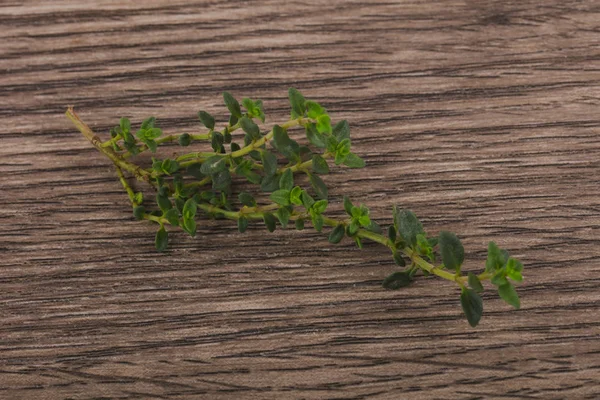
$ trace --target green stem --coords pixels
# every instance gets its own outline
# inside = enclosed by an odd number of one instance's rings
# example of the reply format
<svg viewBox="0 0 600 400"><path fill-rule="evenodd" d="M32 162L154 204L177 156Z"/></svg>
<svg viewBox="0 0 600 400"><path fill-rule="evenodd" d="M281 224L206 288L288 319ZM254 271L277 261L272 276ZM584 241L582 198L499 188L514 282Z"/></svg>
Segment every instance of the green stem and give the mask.
<svg viewBox="0 0 600 400"><path fill-rule="evenodd" d="M88 139L93 146L111 160L118 167L131 173L139 180L150 182L151 173L134 164L130 163L123 159L120 155L116 153L109 147L103 147L101 141L97 135L93 132L89 126L84 123L74 111L72 107L68 107L66 114L67 118L72 121L75 126L82 134L87 139Z"/></svg>
<svg viewBox="0 0 600 400"><path fill-rule="evenodd" d="M127 193L131 203L132 203L133 208L134 207L140 205L136 203L135 198L135 193L127 181L123 173L121 168L119 166L115 165L116 171L120 181Z"/></svg>

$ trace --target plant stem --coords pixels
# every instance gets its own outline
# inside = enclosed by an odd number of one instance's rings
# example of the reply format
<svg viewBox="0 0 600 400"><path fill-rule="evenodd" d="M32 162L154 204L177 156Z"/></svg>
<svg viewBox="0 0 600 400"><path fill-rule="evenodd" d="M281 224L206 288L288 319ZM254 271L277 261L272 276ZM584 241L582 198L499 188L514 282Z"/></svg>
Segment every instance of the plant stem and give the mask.
<svg viewBox="0 0 600 400"><path fill-rule="evenodd" d="M120 181L122 184L127 193L131 203L132 203L133 208L134 207L140 205L136 203L135 198L135 193L127 181L123 173L121 168L119 166L115 165L116 171Z"/></svg>
<svg viewBox="0 0 600 400"><path fill-rule="evenodd" d="M113 149L109 147L103 147L101 141L97 135L93 132L89 126L84 123L74 111L72 106L67 108L66 115L87 140L99 151L111 160L117 166L124 170L126 170L134 175L136 179L145 181L150 183L151 173L134 164L128 162L119 155L113 151Z"/></svg>

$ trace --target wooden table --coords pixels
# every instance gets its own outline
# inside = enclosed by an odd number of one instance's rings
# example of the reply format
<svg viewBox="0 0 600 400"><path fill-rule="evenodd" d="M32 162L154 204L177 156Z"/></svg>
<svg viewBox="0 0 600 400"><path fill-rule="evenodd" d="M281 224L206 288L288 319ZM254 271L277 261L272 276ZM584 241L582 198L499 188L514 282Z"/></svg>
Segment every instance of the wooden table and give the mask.
<svg viewBox="0 0 600 400"><path fill-rule="evenodd" d="M443 2L287 1L208 2L152 1L38 1L0 3L0 256L0 399L600 399L600 267L599 256L600 196L600 4L596 1ZM485 314L479 327L471 329L461 313L457 286L437 278L422 278L403 291L383 291L380 281L396 268L386 250L372 242L359 251L349 239L335 246L313 230L267 232L257 223L241 236L233 224L203 220L196 238L174 233L171 248L161 255L153 251L155 226L135 221L110 162L92 148L63 116L69 104L104 138L122 115L137 123L154 114L166 132L200 129L195 114L201 108L225 119L221 92L263 99L270 123L285 121L288 112L287 89L292 85L326 106L335 120L347 118L353 129L353 147L369 164L363 171L337 168L327 177L332 209L340 209L343 194L370 205L373 217L386 227L394 204L416 211L430 234L443 229L458 232L467 250L466 270L482 270L487 242L493 240L524 261L526 281L519 289L523 309L514 312L490 290L484 294Z"/></svg>

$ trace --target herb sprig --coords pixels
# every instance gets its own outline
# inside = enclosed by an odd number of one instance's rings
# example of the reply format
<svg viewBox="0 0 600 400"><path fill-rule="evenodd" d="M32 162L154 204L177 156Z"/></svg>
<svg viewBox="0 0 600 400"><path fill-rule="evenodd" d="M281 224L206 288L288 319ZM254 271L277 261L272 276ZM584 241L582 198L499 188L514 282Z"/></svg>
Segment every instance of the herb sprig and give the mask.
<svg viewBox="0 0 600 400"><path fill-rule="evenodd" d="M428 236L416 215L411 210L393 207L392 221L385 231L370 216L369 208L363 204L356 204L348 197L342 198L346 218L327 217L329 190L321 176L328 174L331 165L361 168L365 166L365 161L352 151L349 124L345 119L333 125L326 109L315 101L307 100L297 89L289 88L291 111L289 120L268 130L262 129L256 122L264 123L266 119L261 100L243 99L241 105L230 93L224 92L224 102L230 114L228 124L219 130L214 117L205 111L198 112L198 120L209 131L205 133L164 135L153 117L145 119L136 131L128 118L121 118L118 125L110 130L111 138L103 143L70 107L65 114L92 145L113 162L119 179L128 195L135 219L151 221L159 226L154 240L157 251L165 251L169 241L168 227L179 227L192 236L196 235L200 218L236 220L239 232L244 233L251 222L261 221L271 233L279 225L284 229L291 224L303 231L307 222L320 233L327 227L329 243L339 243L345 237L352 239L360 249L364 240L371 240L389 248L395 263L405 269L394 272L383 280L383 288L395 290L410 285L417 274L437 276L455 283L459 288L462 308L470 325L476 327L483 313L482 282L490 281L502 299L518 310L520 303L513 282L522 282L523 264L493 242L489 242L485 270L478 274L462 272L465 252L461 241L454 233L443 231L436 236ZM198 142L208 142L212 151L186 152L174 158L154 158L150 167L144 167L130 160L135 156L148 151L154 154L159 146L170 142L177 142L185 148ZM124 172L149 185L156 191L154 202L132 188ZM302 145L288 135L288 129L304 128L308 145ZM256 186L255 192L234 192L234 177Z"/></svg>

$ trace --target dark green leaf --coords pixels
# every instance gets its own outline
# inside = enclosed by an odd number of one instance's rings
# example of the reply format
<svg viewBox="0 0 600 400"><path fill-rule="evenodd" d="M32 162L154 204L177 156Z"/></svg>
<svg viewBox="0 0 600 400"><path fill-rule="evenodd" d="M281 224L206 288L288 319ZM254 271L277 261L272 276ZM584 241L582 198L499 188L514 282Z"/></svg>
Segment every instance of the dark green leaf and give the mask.
<svg viewBox="0 0 600 400"><path fill-rule="evenodd" d="M365 161L354 153L350 153L348 154L347 154L343 162L343 164L351 168L363 168L365 165Z"/></svg>
<svg viewBox="0 0 600 400"><path fill-rule="evenodd" d="M224 141L224 138L222 134L218 132L212 132L211 137L211 146L216 153L224 153L224 149L223 145Z"/></svg>
<svg viewBox="0 0 600 400"><path fill-rule="evenodd" d="M145 130L153 128L155 123L156 119L155 117L149 117L142 122L141 127L142 130Z"/></svg>
<svg viewBox="0 0 600 400"><path fill-rule="evenodd" d="M397 233L395 227L392 225L390 225L388 229L388 238L392 241L390 242L395 243L397 235Z"/></svg>
<svg viewBox="0 0 600 400"><path fill-rule="evenodd" d="M335 244L339 243L343 238L345 234L345 226L342 224L338 224L340 225L335 226L333 230L331 232L328 238L329 242Z"/></svg>
<svg viewBox="0 0 600 400"><path fill-rule="evenodd" d="M201 171L201 164L193 164L189 166L188 165L186 172L191 175L195 178L199 180L203 179L205 176Z"/></svg>
<svg viewBox="0 0 600 400"><path fill-rule="evenodd" d="M407 264L406 263L400 252L395 252L393 256L393 258L395 262L398 266L403 267Z"/></svg>
<svg viewBox="0 0 600 400"><path fill-rule="evenodd" d="M344 196L343 199L343 203L344 209L348 215L352 216L352 210L354 206L348 196Z"/></svg>
<svg viewBox="0 0 600 400"><path fill-rule="evenodd" d="M488 245L488 254L486 262L486 272L492 272L502 268L505 262L501 249L497 246L495 242L490 241Z"/></svg>
<svg viewBox="0 0 600 400"><path fill-rule="evenodd" d="M239 119L243 116L242 115L239 102L228 92L224 92L223 95L225 104L229 111L230 111L231 115Z"/></svg>
<svg viewBox="0 0 600 400"><path fill-rule="evenodd" d="M483 311L483 303L481 298L474 290L463 288L460 296L462 308L471 327L476 327L480 321Z"/></svg>
<svg viewBox="0 0 600 400"><path fill-rule="evenodd" d="M225 170L227 167L225 157L216 155L208 158L202 165L200 171L203 175L212 175Z"/></svg>
<svg viewBox="0 0 600 400"><path fill-rule="evenodd" d="M287 209L289 208L281 207L277 212L276 214L283 228L286 228L290 218L291 212Z"/></svg>
<svg viewBox="0 0 600 400"><path fill-rule="evenodd" d="M439 241L438 243L443 264L447 268L459 272L464 259L464 248L457 236L453 233L445 231L441 231L439 234Z"/></svg>
<svg viewBox="0 0 600 400"><path fill-rule="evenodd" d="M165 212L170 209L172 208L172 204L170 200L167 195L159 192L157 195L156 200L157 198L157 203L161 211Z"/></svg>
<svg viewBox="0 0 600 400"><path fill-rule="evenodd" d="M276 228L276 220L272 213L264 213L263 215L263 219L266 226L269 231L269 232L273 232Z"/></svg>
<svg viewBox="0 0 600 400"><path fill-rule="evenodd" d="M396 290L406 286L410 285L412 281L412 277L410 275L407 271L398 271L400 272L395 272L390 275L383 280L382 286L387 289Z"/></svg>
<svg viewBox="0 0 600 400"><path fill-rule="evenodd" d="M195 219L191 218L184 218L183 221L183 227L185 231L193 237L195 236L196 232L196 223Z"/></svg>
<svg viewBox="0 0 600 400"><path fill-rule="evenodd" d="M502 269L500 269L493 275L491 279L491 283L496 286L500 286L509 283L507 279L506 278L506 270Z"/></svg>
<svg viewBox="0 0 600 400"><path fill-rule="evenodd" d="M231 183L231 175L229 169L224 170L212 175L212 187L214 190L227 191L229 190Z"/></svg>
<svg viewBox="0 0 600 400"><path fill-rule="evenodd" d="M298 118L304 116L305 110L305 99L301 93L297 89L293 88L289 88L288 93L291 106L291 118L293 119Z"/></svg>
<svg viewBox="0 0 600 400"><path fill-rule="evenodd" d="M294 185L294 179L292 170L290 168L286 168L283 172L279 181L279 188L291 191L293 189Z"/></svg>
<svg viewBox="0 0 600 400"><path fill-rule="evenodd" d="M279 175L275 175L271 176L264 176L261 182L261 190L264 192L271 192L277 190L279 187Z"/></svg>
<svg viewBox="0 0 600 400"><path fill-rule="evenodd" d="M254 197L250 194L246 192L241 192L238 197L241 203L246 206L251 207L255 207L256 205L256 201Z"/></svg>
<svg viewBox="0 0 600 400"><path fill-rule="evenodd" d="M164 212L164 216L172 226L179 226L179 213L177 209L175 208L170 208L165 214Z"/></svg>
<svg viewBox="0 0 600 400"><path fill-rule="evenodd" d="M243 130L243 131L250 135L253 139L258 139L260 136L260 130L257 124L255 123L250 119L246 117L242 117L239 122Z"/></svg>
<svg viewBox="0 0 600 400"><path fill-rule="evenodd" d="M396 214L396 219L395 223L401 236L405 242L414 247L417 242L417 234L424 234L423 228L420 222L416 216L411 210L403 209Z"/></svg>
<svg viewBox="0 0 600 400"><path fill-rule="evenodd" d="M332 132L332 133L336 138L339 141L350 138L350 130L349 125L347 120L341 120L333 127Z"/></svg>
<svg viewBox="0 0 600 400"><path fill-rule="evenodd" d="M305 221L303 218L298 218L295 222L295 226L297 230L302 230L304 229L304 225Z"/></svg>
<svg viewBox="0 0 600 400"><path fill-rule="evenodd" d="M264 168L264 172L266 176L272 176L276 174L277 170L277 159L276 155L266 150L261 152L261 160Z"/></svg>
<svg viewBox="0 0 600 400"><path fill-rule="evenodd" d="M285 189L280 189L271 193L270 198L271 200L280 205L284 206L288 206L290 203L290 191Z"/></svg>
<svg viewBox="0 0 600 400"><path fill-rule="evenodd" d="M143 142L145 143L152 153L155 153L157 149L158 143L151 139L144 139ZM139 152L139 151L136 146L136 153Z"/></svg>
<svg viewBox="0 0 600 400"><path fill-rule="evenodd" d="M121 128L121 132L126 133L124 132L129 132L131 129L131 124L129 119L124 117L123 116L120 120L120 122L119 127Z"/></svg>
<svg viewBox="0 0 600 400"><path fill-rule="evenodd" d="M196 217L197 208L197 204L193 198L189 198L185 203L182 211L183 217L187 219Z"/></svg>
<svg viewBox="0 0 600 400"><path fill-rule="evenodd" d="M325 148L327 144L326 137L318 132L315 123L311 123L306 125L306 136L310 143L317 147L321 148Z"/></svg>
<svg viewBox="0 0 600 400"><path fill-rule="evenodd" d="M307 173L309 177L310 182L318 198L323 199L327 199L328 197L328 189L326 185L322 179L317 175L311 174L312 173Z"/></svg>
<svg viewBox="0 0 600 400"><path fill-rule="evenodd" d="M133 214L136 220L142 220L144 217L145 213L145 209L142 205L133 208Z"/></svg>
<svg viewBox="0 0 600 400"><path fill-rule="evenodd" d="M240 216L237 222L238 227L238 231L243 234L246 230L248 226L248 220L246 217L242 216Z"/></svg>
<svg viewBox="0 0 600 400"><path fill-rule="evenodd" d="M484 289L481 283L481 282L477 276L471 272L469 272L468 275L468 283L471 288L477 292L480 293L484 291Z"/></svg>
<svg viewBox="0 0 600 400"><path fill-rule="evenodd" d="M306 191L302 191L301 196L302 203L308 210L315 202L315 201Z"/></svg>
<svg viewBox="0 0 600 400"><path fill-rule="evenodd" d="M311 220L314 228L319 232L321 232L323 227L324 221L322 215L314 213L311 216Z"/></svg>
<svg viewBox="0 0 600 400"><path fill-rule="evenodd" d="M192 140L191 136L187 133L182 133L178 138L178 142L180 146L185 147L189 146L190 145Z"/></svg>
<svg viewBox="0 0 600 400"><path fill-rule="evenodd" d="M199 111L198 113L198 117L202 124L207 128L211 130L213 130L215 126L215 120L213 116L207 112L205 111Z"/></svg>
<svg viewBox="0 0 600 400"><path fill-rule="evenodd" d="M329 172L329 167L327 161L321 156L317 154L315 154L312 158L312 168L315 173L320 174L328 174Z"/></svg>
<svg viewBox="0 0 600 400"><path fill-rule="evenodd" d="M164 251L167 247L168 243L168 234L163 225L162 224L156 234L155 241L155 245L156 249L160 252Z"/></svg>
<svg viewBox="0 0 600 400"><path fill-rule="evenodd" d="M510 282L506 282L506 283L498 287L498 292L500 297L507 303L512 306L516 309L520 309L520 301L517 293L514 287Z"/></svg>

